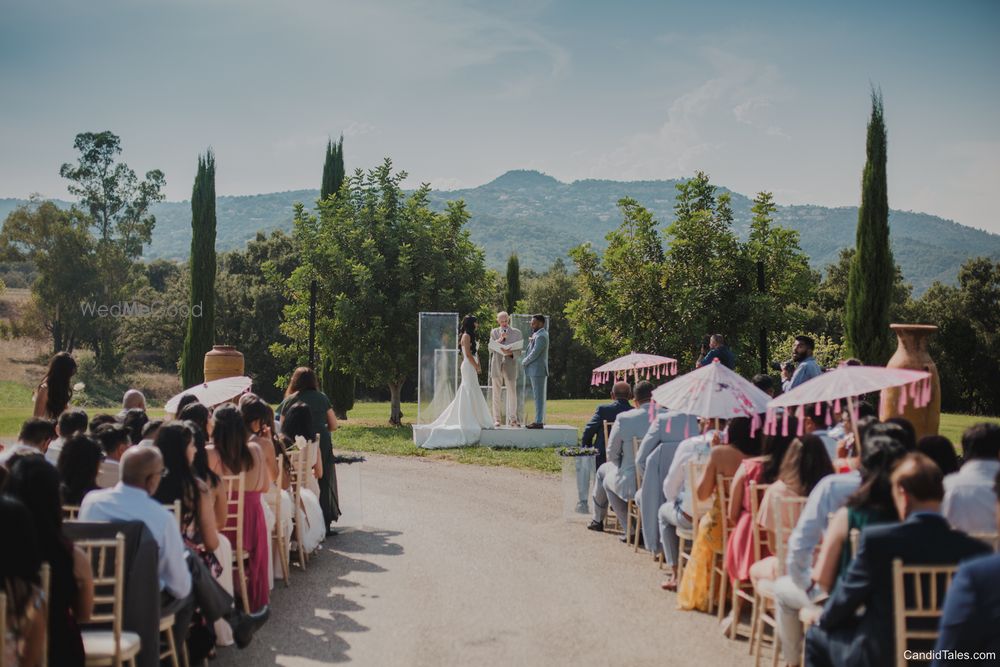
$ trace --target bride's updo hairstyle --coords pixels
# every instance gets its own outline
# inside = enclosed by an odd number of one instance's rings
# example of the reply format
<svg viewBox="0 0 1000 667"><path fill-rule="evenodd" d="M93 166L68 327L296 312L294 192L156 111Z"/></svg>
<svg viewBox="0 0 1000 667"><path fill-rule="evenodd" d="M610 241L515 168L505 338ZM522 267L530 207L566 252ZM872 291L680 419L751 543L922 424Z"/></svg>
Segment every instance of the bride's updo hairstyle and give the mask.
<svg viewBox="0 0 1000 667"><path fill-rule="evenodd" d="M476 355L478 346L476 336L476 328L477 318L472 315L467 315L463 320L459 329L459 337L462 334L468 334L470 338L471 350L472 355Z"/></svg>

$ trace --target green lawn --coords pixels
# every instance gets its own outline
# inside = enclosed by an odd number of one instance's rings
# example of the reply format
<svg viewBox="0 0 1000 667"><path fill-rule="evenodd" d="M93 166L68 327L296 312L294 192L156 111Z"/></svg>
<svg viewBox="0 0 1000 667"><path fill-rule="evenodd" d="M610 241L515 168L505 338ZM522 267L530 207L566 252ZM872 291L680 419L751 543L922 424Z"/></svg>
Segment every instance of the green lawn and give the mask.
<svg viewBox="0 0 1000 667"><path fill-rule="evenodd" d="M560 471L560 460L554 449L521 450L513 449L494 449L477 447L449 450L421 450L412 443L412 431L409 425L416 417L416 403L402 404L405 426L398 428L387 426L389 403L358 403L334 436L335 450L365 452L401 456L416 456L431 459L490 466L504 466L553 473ZM21 424L31 413L31 391L13 382L0 382L0 440L7 442L15 437ZM582 429L601 400L555 400L548 403L548 422L555 424L566 424ZM1000 419L954 414L942 414L941 433L958 446L963 429L983 420L1000 423ZM149 412L156 417L162 415L162 410L153 409ZM99 409L88 408L88 413L97 413ZM117 413L117 405L106 409Z"/></svg>

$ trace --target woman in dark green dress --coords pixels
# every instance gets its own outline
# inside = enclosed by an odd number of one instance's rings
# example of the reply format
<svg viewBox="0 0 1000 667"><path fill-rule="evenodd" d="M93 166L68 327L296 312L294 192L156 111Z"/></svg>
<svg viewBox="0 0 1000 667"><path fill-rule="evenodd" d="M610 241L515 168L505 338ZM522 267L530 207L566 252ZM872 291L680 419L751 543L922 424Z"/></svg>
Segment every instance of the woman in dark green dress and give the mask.
<svg viewBox="0 0 1000 667"><path fill-rule="evenodd" d="M312 415L313 426L319 439L319 448L322 464L322 476L319 480L320 494L319 500L328 532L330 523L336 521L341 514L337 490L336 470L334 465L331 434L337 427L337 420L328 397L319 390L317 377L314 371L307 367L299 367L293 373L285 393L285 397L278 408L278 413L283 420L287 410L294 402L301 401L308 406Z"/></svg>

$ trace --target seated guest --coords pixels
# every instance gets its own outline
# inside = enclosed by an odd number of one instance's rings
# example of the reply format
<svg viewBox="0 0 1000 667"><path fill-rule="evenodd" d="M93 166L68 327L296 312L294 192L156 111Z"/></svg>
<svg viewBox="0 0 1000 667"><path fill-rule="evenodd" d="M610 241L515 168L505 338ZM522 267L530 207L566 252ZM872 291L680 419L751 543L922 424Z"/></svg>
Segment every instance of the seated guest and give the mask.
<svg viewBox="0 0 1000 667"><path fill-rule="evenodd" d="M750 567L755 563L754 534L761 529L753 521L750 483L754 482L761 486L770 485L778 478L785 455L794 439L792 435L766 435L762 455L743 458L733 477L728 508L724 508L731 526L724 556L725 569L734 589L750 579ZM742 598L735 596L733 613L729 621L740 618ZM789 419L789 428L791 433L797 432L797 424L794 419ZM772 555L765 545L761 545L761 557L766 558Z"/></svg>
<svg viewBox="0 0 1000 667"><path fill-rule="evenodd" d="M940 468L946 479L951 474L958 471L960 467L960 461L953 444L945 435L927 435L918 440L916 450L931 458ZM946 487L946 498L947 496L947 485Z"/></svg>
<svg viewBox="0 0 1000 667"><path fill-rule="evenodd" d="M827 433L837 439L837 456L833 461L835 472L850 472L852 464L856 465L860 459L860 444L855 442L854 419L849 410L845 407L840 414L840 422ZM868 401L857 401L855 409L857 416L857 428L860 433L868 425L877 421L877 412Z"/></svg>
<svg viewBox="0 0 1000 667"><path fill-rule="evenodd" d="M907 565L952 565L976 556L988 554L991 550L985 544L949 527L947 521L940 513L944 491L942 474L934 462L920 453L909 453L892 473L892 494L901 523L872 526L862 532L858 552L844 576L836 585L816 625L810 628L806 638L806 664L856 667L886 665L894 662L896 654L893 638L892 565L894 559L900 559Z"/></svg>
<svg viewBox="0 0 1000 667"><path fill-rule="evenodd" d="M116 423L102 424L93 434L101 445L105 455L98 472L97 485L101 488L111 488L120 481L119 472L119 463L124 453L131 445L131 438L128 430L122 425Z"/></svg>
<svg viewBox="0 0 1000 667"><path fill-rule="evenodd" d="M777 527L775 513L775 504L779 498L807 497L823 477L833 474L833 469L824 442L816 436L806 435L791 442L782 462L777 479L765 491L760 505L758 526L769 532L769 544L776 544ZM773 580L777 577L778 565L776 557L772 555L753 564L749 571L750 578L754 585L761 579ZM785 525L781 527L787 533L791 531L793 525Z"/></svg>
<svg viewBox="0 0 1000 667"><path fill-rule="evenodd" d="M174 516L163 505L152 498L167 470L157 447L131 447L121 459L121 482L112 488L95 491L87 495L80 511L80 521L142 521L158 545L158 573L162 595L161 608L176 609L175 636L179 645L186 641L191 617L196 607L207 621L213 623L221 617L233 626L239 647L248 644L255 628L266 619L266 612L257 618L238 615L234 610L232 597L213 581L210 573L199 558L188 554Z"/></svg>
<svg viewBox="0 0 1000 667"><path fill-rule="evenodd" d="M995 584L1000 578L1000 553L967 561L960 566L945 596L943 609L935 651L981 653L992 652L994 656L1000 653L1000 634L996 631L1000 622L1000 588ZM967 663L959 660L952 661L942 657L934 662L934 667L943 667ZM1000 474L994 481L994 491L1000 504Z"/></svg>
<svg viewBox="0 0 1000 667"><path fill-rule="evenodd" d="M901 443L888 437L881 436L870 438L860 467L861 485L848 499L845 506L838 509L830 521L821 543L820 552L814 567L813 579L822 590L832 591L835 583L844 576L853 558L849 541L852 529L862 531L869 525L896 522L898 518L892 495L891 474L896 465L907 453Z"/></svg>
<svg viewBox="0 0 1000 667"><path fill-rule="evenodd" d="M813 555L827 527L828 517L845 504L847 500L860 486L859 460L870 438L894 432L899 427L882 425L870 417L858 421L857 426L862 445L851 449L856 455L846 460L848 471L824 477L811 492L788 541L785 567L786 574L775 581L774 590L776 602L777 630L786 664L797 665L801 656L802 625L799 619L800 610L811 605L827 593L816 584L812 577Z"/></svg>
<svg viewBox="0 0 1000 667"><path fill-rule="evenodd" d="M129 389L124 393L122 401L122 417L129 409L139 409L143 411L147 410L146 400L144 395L141 391L134 389Z"/></svg>
<svg viewBox="0 0 1000 667"><path fill-rule="evenodd" d="M0 549L0 588L6 595L6 626L0 628L5 634L4 653L0 657L0 665L7 667L34 667L42 665L45 637L46 600L43 593L39 573L42 562L31 514L19 500L10 496L0 495L0 533L9 544L16 544L17 548Z"/></svg>
<svg viewBox="0 0 1000 667"><path fill-rule="evenodd" d="M16 498L24 504L32 515L41 560L50 564L50 591L48 603L48 662L52 666L82 667L84 663L84 650L79 624L89 620L93 610L94 590L91 565L86 555L63 536L58 472L40 456L22 456L12 465L3 492Z"/></svg>
<svg viewBox="0 0 1000 667"><path fill-rule="evenodd" d="M803 433L807 435L814 435L820 438L824 442L831 462L837 457L837 440L830 435L826 422L830 409L826 403L818 403L820 404L806 406L803 412Z"/></svg>
<svg viewBox="0 0 1000 667"><path fill-rule="evenodd" d="M777 396L779 392L779 386L772 376L767 374L758 374L752 377L751 383L759 389L773 398Z"/></svg>
<svg viewBox="0 0 1000 667"><path fill-rule="evenodd" d="M196 401L187 404L178 414L178 419L191 422L197 425L207 439L211 437L211 412L208 407Z"/></svg>
<svg viewBox="0 0 1000 667"><path fill-rule="evenodd" d="M46 459L53 465L57 464L64 442L74 435L85 433L88 427L88 417L86 412L79 408L70 408L61 414L56 422L56 432L58 437L51 442L45 453Z"/></svg>
<svg viewBox="0 0 1000 667"><path fill-rule="evenodd" d="M704 366L712 363L717 360L731 370L735 370L735 356L726 343L723 335L718 333L710 335L709 342L709 349L701 359L696 363L696 367Z"/></svg>
<svg viewBox="0 0 1000 667"><path fill-rule="evenodd" d="M98 488L97 481L98 471L104 455L100 445L90 437L83 435L76 435L67 440L60 455L57 466L61 481L62 502L66 505L79 506L86 495L90 492Z"/></svg>
<svg viewBox="0 0 1000 667"><path fill-rule="evenodd" d="M164 421L159 419L155 419L147 422L142 429L142 438L139 444L148 445L152 445L159 429L163 425Z"/></svg>
<svg viewBox="0 0 1000 667"><path fill-rule="evenodd" d="M115 424L120 422L113 415L102 413L94 416L90 421L88 427L88 431L92 434L96 432L101 425L108 424Z"/></svg>
<svg viewBox="0 0 1000 667"><path fill-rule="evenodd" d="M701 433L685 439L678 444L662 487L664 500L657 512L657 523L666 564L670 569L670 576L660 585L666 590L676 590L676 577L679 561L679 539L676 532L677 528L690 530L692 506L690 494L695 491L687 489L687 464L691 461L702 463L708 460L713 439L718 433L710 428L711 420L701 420L700 425Z"/></svg>
<svg viewBox="0 0 1000 667"><path fill-rule="evenodd" d="M198 398L192 394L183 394L179 400L177 405L175 414L179 417L185 408L189 405L199 403Z"/></svg>
<svg viewBox="0 0 1000 667"><path fill-rule="evenodd" d="M248 442L249 434L241 414L236 406L228 404L218 407L213 416L213 431L212 446L208 448L209 465L220 475L238 475L245 472L244 518L242 547L249 556L249 566L246 572L249 603L252 611L263 609L268 605L271 574L269 559L270 538L263 507L262 495L270 486L270 476L259 445ZM236 538L236 526L227 524L222 531L232 543Z"/></svg>
<svg viewBox="0 0 1000 667"><path fill-rule="evenodd" d="M143 429L149 420L148 416L145 411L137 409L132 409L127 411L122 420L122 424L129 430L131 440L133 445L139 444L143 437Z"/></svg>
<svg viewBox="0 0 1000 667"><path fill-rule="evenodd" d="M604 422L613 423L620 413L630 410L631 387L627 382L619 381L614 384L611 393L612 403L598 406L594 414L585 427L581 439L581 447L595 447L598 451L595 463L598 469L606 460L606 447L604 429Z"/></svg>
<svg viewBox="0 0 1000 667"><path fill-rule="evenodd" d="M647 381L641 381L636 384L634 394L636 408L618 414L611 428L607 445L608 460L597 469L597 479L594 489L594 519L588 526L589 530L602 531L609 502L623 527L626 522L627 501L636 495L636 464L632 438L639 439L644 437L649 428L650 418L649 404L652 399L653 385ZM624 535L622 541L627 541L630 536Z"/></svg>
<svg viewBox="0 0 1000 667"><path fill-rule="evenodd" d="M18 454L44 454L52 441L56 436L55 423L47 419L33 417L26 420L21 426L17 444L6 448L0 454L0 466L6 466L9 459Z"/></svg>
<svg viewBox="0 0 1000 667"><path fill-rule="evenodd" d="M665 501L663 493L663 485L671 466L675 454L681 441L698 432L698 421L695 416L659 409L641 441L636 458L636 465L642 476L641 487L636 497L642 517L642 529L644 545L654 554L663 552L658 524L658 511ZM584 489L582 497L587 495Z"/></svg>
<svg viewBox="0 0 1000 667"><path fill-rule="evenodd" d="M917 441L915 428L910 421L902 417L893 417L885 420L885 425L893 425L900 429L897 433L895 437L902 442L907 451L915 451Z"/></svg>
<svg viewBox="0 0 1000 667"><path fill-rule="evenodd" d="M946 477L944 482L945 494L942 512L954 528L970 533L993 533L997 526L996 504L993 499L992 483L1000 469L1000 424L980 423L969 428L963 433L962 442L964 461L959 471Z"/></svg>

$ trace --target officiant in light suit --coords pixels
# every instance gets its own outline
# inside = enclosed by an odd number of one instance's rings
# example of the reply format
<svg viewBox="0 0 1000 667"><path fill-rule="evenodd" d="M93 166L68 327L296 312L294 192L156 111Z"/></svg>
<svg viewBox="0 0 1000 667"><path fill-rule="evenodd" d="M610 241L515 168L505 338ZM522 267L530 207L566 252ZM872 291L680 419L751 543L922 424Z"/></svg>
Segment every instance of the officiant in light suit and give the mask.
<svg viewBox="0 0 1000 667"><path fill-rule="evenodd" d="M499 326L493 329L490 334L490 373L492 388L492 411L495 427L504 423L509 426L518 426L518 405L517 382L523 343L523 335L519 330L510 326L510 319L507 312L501 310L496 317ZM505 388L505 412L506 420L502 419L501 406L501 398Z"/></svg>

